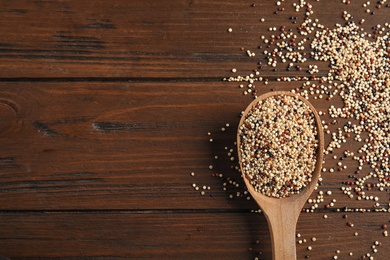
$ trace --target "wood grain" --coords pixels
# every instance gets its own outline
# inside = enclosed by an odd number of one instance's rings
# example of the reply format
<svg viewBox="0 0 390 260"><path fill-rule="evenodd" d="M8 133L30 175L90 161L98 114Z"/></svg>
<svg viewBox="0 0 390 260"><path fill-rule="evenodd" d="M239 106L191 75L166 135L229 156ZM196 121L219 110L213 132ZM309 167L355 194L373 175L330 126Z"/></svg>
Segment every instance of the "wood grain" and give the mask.
<svg viewBox="0 0 390 260"><path fill-rule="evenodd" d="M244 184L238 172L229 168L238 165L237 161L231 162L225 147L235 149L236 130L239 119L238 115L252 99L241 94L241 89L231 86L227 87L225 82L187 82L184 87L182 82L150 83L22 83L3 83L0 87L0 93L3 99L3 111L9 111L1 121L4 129L9 129L0 136L2 145L1 158L2 178L0 204L1 209L19 210L76 209L108 209L209 208L231 208L225 198L236 191L244 193ZM340 194L340 182L348 180L349 171L342 174L328 174L323 176L323 190L328 189ZM212 187L208 195L213 197L206 200L190 187L193 183ZM221 187L228 177L235 179L241 186L224 192ZM284 90L298 83L271 83L261 91L272 89ZM340 197L341 206L359 207L363 203ZM327 103L312 100L318 110L323 110ZM225 173L225 181L210 175L214 173ZM224 133L220 129L227 123L232 124ZM237 207L248 208L248 203L244 202ZM212 133L213 143L209 142L208 132ZM91 203L92 196L100 198ZM328 160L326 167L335 163ZM189 176L192 171L197 174L193 177ZM179 198L172 204L172 197ZM220 156L218 160L213 159L215 155ZM9 90L18 89L17 93ZM215 166L211 171L209 165ZM330 138L326 135L328 143Z"/></svg>
<svg viewBox="0 0 390 260"><path fill-rule="evenodd" d="M260 214L253 213L191 212L176 213L151 211L138 213L119 212L107 213L76 213L1 213L0 218L0 226L2 230L0 237L0 254L14 259L69 259L73 258L92 259L131 259L154 258L189 259L206 259L211 256L217 259L232 259L243 258L250 259L258 256L262 259L271 259L269 235L265 218ZM340 250L339 258L349 258L349 251L354 253L353 259L357 259L361 256L371 252L371 246L377 240L381 242L381 246L377 246L378 253L374 254L376 259L386 259L387 250L390 245L388 239L384 239L381 233L380 223L388 220L388 214L371 214L370 218L366 218L361 213L349 214L349 221L353 221L357 228L352 228L347 226L341 214L335 214L329 219L324 221L321 214L302 214L299 220L297 230L307 242L301 244L297 243L297 249L298 259L304 259L307 255L315 259L331 259L336 250ZM352 234L356 231L360 232L357 238ZM312 246L312 251L307 250L307 246ZM315 243L311 240L313 236L317 239ZM313 226L313 220L318 222Z"/></svg>
<svg viewBox="0 0 390 260"><path fill-rule="evenodd" d="M305 79L290 83L276 81L281 76L308 76L306 69L287 71L284 62L275 67L267 66L263 49L270 49L261 42L260 35L271 36L270 27L285 25L287 29L297 30L290 17L298 15L287 0L283 5L287 10L274 14L279 8L274 1L218 1L192 0L147 1L36 0L0 1L0 256L15 259L132 259L154 258L177 259L271 259L271 243L264 215L252 213L259 208L253 200L248 200L240 174L234 168L237 164L235 148L236 131L240 114L254 97L244 94L238 83L222 81L226 77L249 74L256 70L265 78L269 79L269 84L257 83L258 95L274 90L289 90L301 86ZM377 259L386 259L390 247L388 238L383 236L382 224L389 224L389 214L373 212L378 209L371 200L361 201L343 194L341 187L355 178L356 162L349 158L343 161L348 169L324 174L318 190L312 194L313 199L321 192L332 191L332 196L326 195L313 214L301 213L296 230L308 241L297 245L298 259L330 259L340 250L339 259L359 259L368 252ZM366 13L360 1L347 5L337 1L313 1L314 17L329 28L345 22L341 17L343 9L354 15L353 21L367 20L361 27L368 31L377 24L388 22L389 7L376 8L373 1L370 8L376 14ZM381 201L379 208L388 209L389 192L373 188L365 192ZM318 111L326 112L330 105L343 106L339 98L331 101L310 100ZM341 148L325 158L325 168L335 167L343 152ZM309 59L310 63L318 65L319 76L328 74L330 64ZM350 138L344 146L355 152L361 145ZM333 131L347 122L341 121L328 127ZM376 240L382 243L374 254L371 247ZM246 50L256 51L256 57L248 58ZM332 120L326 115L321 118L328 123ZM333 207L328 207L333 198L337 201ZM325 135L325 146L330 140L330 135ZM306 203L304 209L309 210L312 204ZM366 213L351 212L365 209ZM364 167L362 174L370 170ZM310 241L315 235L317 242ZM306 250L311 244L313 251Z"/></svg>
<svg viewBox="0 0 390 260"><path fill-rule="evenodd" d="M209 1L187 0L161 1L157 3L151 0L141 2L116 0L110 1L34 1L0 1L1 16L0 23L2 36L0 43L0 78L94 78L111 78L115 77L130 78L223 78L232 67L249 70L254 68L257 59L263 56L256 49L260 42L260 35L271 35L270 27L285 25L295 30L297 25L291 23L289 17L298 15L290 5L286 3L286 11L274 14L278 8L273 1L260 1L253 7L250 1ZM388 8L375 9L376 14L374 19L359 3L344 5L330 1L323 1L318 6L318 10L314 8L313 18L319 18L321 23L332 28L336 22L342 22L341 16L343 9L355 15L354 22L359 22L359 18L364 18L368 21L362 26L368 30L377 23L386 23ZM250 59L240 50L241 46L259 53L257 57ZM262 68L268 75L272 68ZM262 17L267 19L264 23L259 22ZM233 28L232 34L227 32L228 28Z"/></svg>

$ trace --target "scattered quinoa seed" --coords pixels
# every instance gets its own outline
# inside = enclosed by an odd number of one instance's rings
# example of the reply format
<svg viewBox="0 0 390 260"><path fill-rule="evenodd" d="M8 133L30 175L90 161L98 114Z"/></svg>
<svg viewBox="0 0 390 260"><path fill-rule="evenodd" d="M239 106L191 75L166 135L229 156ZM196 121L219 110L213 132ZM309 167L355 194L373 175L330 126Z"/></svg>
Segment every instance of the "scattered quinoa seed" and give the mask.
<svg viewBox="0 0 390 260"><path fill-rule="evenodd" d="M267 32L259 37L260 42L255 53L251 48L240 46L241 52L252 58L256 55L256 66L247 75L230 77L223 80L235 83L235 87L239 87L244 94L244 98L255 97L269 87L273 91L277 90L273 84L277 81L300 83L290 91L307 99L324 100L323 106L319 113L329 142L324 152L327 163L322 172L326 184L329 175L333 178L344 178L338 192L327 190L321 179L318 186L318 195L309 199L307 208L302 212L328 211L345 212L343 216L347 227L354 227L353 223L347 221L354 218L354 212L390 212L390 203L385 200L390 189L390 140L389 136L390 92L390 23L374 25L368 33L364 27L372 24L371 16L376 12L386 12L390 6L386 0L373 2L353 3L363 9L361 14L340 10L342 24L337 24L332 28L323 26L319 20L314 18L312 5L307 1L294 1L291 7L303 17L289 16L289 24L273 26L267 17L267 24L260 24L267 27ZM305 185L294 180L289 182L277 175L278 171L273 172L273 176L264 176L264 172L253 172L245 175L243 170L242 174L250 178L259 190L277 197L289 196ZM275 161L277 156L272 147L265 147L266 143L253 140L256 147L254 154L248 154L248 162L263 162L262 167L270 169L270 162ZM239 197L246 201L251 199L247 191L240 186L224 174L212 171L211 175L220 179L224 185L223 190L228 191L227 198ZM323 195L338 196L343 194L354 201L352 209L344 205L334 208L336 200ZM360 255L362 259L374 259L375 253L379 250L380 242L376 241L368 247L371 252ZM234 153L226 148L231 169L239 170ZM387 237L388 233L386 224L381 223L375 226L378 231L377 235ZM277 0L275 13L281 13L291 5ZM275 182L280 188L292 185L293 189L286 192L267 187L267 182L271 187ZM268 76L268 71L279 71L284 69L287 76L279 77ZM205 196L204 186L193 183L191 187ZM251 122L247 130L256 129L258 122ZM332 259L343 258L338 249ZM298 232L298 243L304 245L305 241ZM210 143L218 138L208 133ZM359 234L353 230L352 235L364 238L363 234ZM228 124L221 128L221 132L227 132ZM230 72L235 73L242 68L232 68ZM352 1L342 0L343 4L349 5ZM344 148L357 147L353 152ZM353 256L354 254L348 250L345 255ZM312 64L324 62L327 66ZM256 156L260 153L267 161ZM266 18L260 18L261 23L265 22ZM233 28L227 28L228 33L232 32ZM359 208L355 203L364 203ZM365 205L372 201L372 207ZM322 218L327 219L328 215L324 214ZM310 176L304 176L309 182ZM256 176L263 176L260 181ZM378 196L381 191L385 196ZM344 200L338 200L341 205ZM357 145L351 146L352 141Z"/></svg>

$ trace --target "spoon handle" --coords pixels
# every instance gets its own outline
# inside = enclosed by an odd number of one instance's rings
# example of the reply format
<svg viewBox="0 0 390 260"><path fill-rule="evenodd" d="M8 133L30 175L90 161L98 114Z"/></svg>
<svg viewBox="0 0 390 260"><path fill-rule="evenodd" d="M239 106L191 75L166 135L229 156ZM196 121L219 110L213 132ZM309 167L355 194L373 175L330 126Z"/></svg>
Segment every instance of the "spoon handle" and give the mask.
<svg viewBox="0 0 390 260"><path fill-rule="evenodd" d="M279 207L269 208L266 212L267 220L271 235L273 256L273 260L296 260L296 227L298 216L296 213L296 208L289 205L282 205Z"/></svg>

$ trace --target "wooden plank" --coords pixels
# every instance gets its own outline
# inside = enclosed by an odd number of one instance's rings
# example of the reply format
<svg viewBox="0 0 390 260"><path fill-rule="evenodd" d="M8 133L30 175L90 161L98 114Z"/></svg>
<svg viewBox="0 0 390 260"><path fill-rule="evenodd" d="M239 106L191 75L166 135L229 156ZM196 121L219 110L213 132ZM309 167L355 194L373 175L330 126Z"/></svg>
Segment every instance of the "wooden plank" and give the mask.
<svg viewBox="0 0 390 260"><path fill-rule="evenodd" d="M5 83L0 84L1 137L0 166L1 177L0 190L0 210L75 210L82 209L99 210L134 209L202 209L212 208L229 209L257 209L256 204L246 200L244 185L239 173L233 168L238 164L229 157L235 157L235 141L239 114L253 98L243 95L236 83L216 82L173 82L149 82L79 83L65 82L27 83L23 82ZM360 208L373 209L374 201L358 201L355 197L351 199L340 191L344 181L350 181L357 166L353 160L347 159L342 162L349 167L346 171L324 172L321 188L313 194L313 199L321 192L331 191L334 195L326 197L319 205L321 210L334 199L338 200L333 208ZM259 95L271 89L288 90L302 83L271 82L259 91ZM382 207L387 209L388 194L373 187L366 195L378 196ZM337 167L338 160L332 159L335 154L339 159L345 150L341 149L326 157L325 168ZM318 110L325 111L330 104L340 105L337 100L330 103L319 100L311 100ZM359 149L358 142L348 141L348 147L351 151ZM213 177L216 173L223 174L223 178ZM201 190L193 190L194 182ZM344 124L340 121L333 131ZM326 143L330 142L330 135L326 135ZM231 156L227 156L230 149L234 150ZM205 185L205 196L200 196ZM322 116L325 121L331 120L326 116ZM195 176L190 176L190 172L195 172ZM223 126L227 131L220 131Z"/></svg>
<svg viewBox="0 0 390 260"><path fill-rule="evenodd" d="M93 212L89 213L33 213L1 213L0 218L0 255L14 259L137 259L150 258L181 259L252 259L257 256L261 259L271 259L270 242L266 221L263 215L254 213L190 212L174 213L176 212L102 213ZM357 259L369 253L377 259L386 259L390 244L389 239L383 236L381 225L390 221L387 213L370 214L369 219L362 213L349 214L349 219L344 219L341 213L332 215L329 219L323 219L322 214L302 214L299 220L297 232L302 236L297 239L298 260L308 256L312 259L331 259L337 254L340 259ZM373 254L372 247L377 240L381 246L376 246L378 252ZM354 222L354 228L346 225L347 221ZM301 245L298 241L306 239ZM314 236L317 241L311 241ZM313 250L307 250L308 245ZM353 235L358 231L358 236ZM348 256L351 251L353 256Z"/></svg>
<svg viewBox="0 0 390 260"><path fill-rule="evenodd" d="M211 127L218 123L231 119L236 119L241 105L239 95L235 96L227 94L238 89L225 90L221 83L184 83L162 83L85 83L76 85L72 83L10 83L1 85L2 134L1 139L2 205L3 209L79 209L83 208L96 209L166 208L195 207L184 200L171 200L182 196L191 198L194 194L191 188L192 181L189 173L203 165L207 168L209 142L204 138ZM218 88L221 92L217 99L215 95ZM230 105L227 111L225 104Z"/></svg>
<svg viewBox="0 0 390 260"><path fill-rule="evenodd" d="M121 0L96 2L91 0L77 1L66 0L61 2L20 0L22 1L0 1L0 30L1 34L0 47L0 78L37 78L110 77L139 78L194 78L225 77L231 68L237 67L243 70L251 70L256 68L257 60L264 57L257 48L261 44L260 35L269 36L274 33L269 31L270 27L279 27L283 25L295 30L297 25L288 18L302 14L304 10L297 14L291 4L283 3L285 11L274 14L279 8L273 1L264 1L253 6L253 2L231 1L180 1L125 1ZM344 23L341 13L344 9L354 15L353 21L358 22L363 18L367 20L362 27L369 29L377 23L387 22L388 8L375 9L375 15L367 14L360 3L353 2L349 5L340 4L336 6L334 2L325 1L320 3L313 2L313 18L319 18L321 23L332 29L336 23ZM241 47L257 53L256 58L248 58ZM269 74L274 68L263 67L264 73ZM232 34L227 32L227 28L233 28ZM266 18L266 22L261 23L259 18ZM321 69L327 68L325 64Z"/></svg>

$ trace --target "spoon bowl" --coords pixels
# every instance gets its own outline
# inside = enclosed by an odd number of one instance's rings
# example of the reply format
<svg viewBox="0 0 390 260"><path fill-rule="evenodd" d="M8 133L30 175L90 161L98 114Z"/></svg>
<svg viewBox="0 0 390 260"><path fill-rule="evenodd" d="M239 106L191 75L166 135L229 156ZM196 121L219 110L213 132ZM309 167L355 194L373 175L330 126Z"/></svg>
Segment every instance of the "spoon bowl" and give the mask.
<svg viewBox="0 0 390 260"><path fill-rule="evenodd" d="M324 145L324 138L321 121L319 116L312 104L302 97L290 92L276 91L264 94L255 99L246 109L239 123L239 128L243 124L246 117L254 105L263 100L273 96L283 95L297 97L309 107L315 118L315 126L317 130L317 138L318 142L315 167L312 173L311 182L298 193L293 194L287 197L277 198L268 196L256 191L248 179L243 174L243 179L250 194L260 207L266 217L271 234L273 258L275 260L291 260L296 259L296 225L301 211L304 205L317 185L319 179L322 166ZM241 171L243 168L242 161L240 137L238 133L237 138L238 155Z"/></svg>

